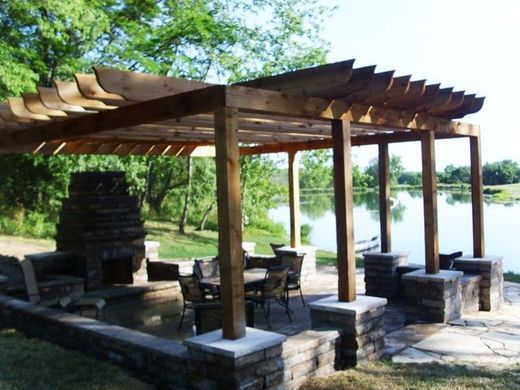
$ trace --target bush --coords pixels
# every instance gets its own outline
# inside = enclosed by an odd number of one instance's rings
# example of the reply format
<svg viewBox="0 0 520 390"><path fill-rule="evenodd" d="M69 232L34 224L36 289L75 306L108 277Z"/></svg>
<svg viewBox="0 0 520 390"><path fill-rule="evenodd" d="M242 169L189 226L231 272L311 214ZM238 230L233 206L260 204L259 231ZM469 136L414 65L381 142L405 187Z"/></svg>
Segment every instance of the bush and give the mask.
<svg viewBox="0 0 520 390"><path fill-rule="evenodd" d="M310 242L310 235L312 231L312 226L308 224L302 224L301 227L301 239L303 243L309 244Z"/></svg>

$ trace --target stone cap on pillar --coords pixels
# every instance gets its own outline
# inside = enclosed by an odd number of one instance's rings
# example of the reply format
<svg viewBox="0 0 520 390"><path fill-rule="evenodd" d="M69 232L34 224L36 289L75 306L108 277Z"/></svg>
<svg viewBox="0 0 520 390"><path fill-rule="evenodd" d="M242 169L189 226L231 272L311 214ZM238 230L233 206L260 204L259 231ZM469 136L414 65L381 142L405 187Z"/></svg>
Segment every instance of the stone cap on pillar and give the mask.
<svg viewBox="0 0 520 390"><path fill-rule="evenodd" d="M433 274L426 273L425 269L421 269L402 275L400 279L407 280L422 280L422 281L426 280L436 282L443 282L441 281L447 282L459 279L465 274L461 271L451 270L441 270L437 273Z"/></svg>
<svg viewBox="0 0 520 390"><path fill-rule="evenodd" d="M297 255L305 255L309 253L313 253L317 251L317 248L312 246L304 246L292 247L288 245L278 248L277 251L288 253L293 253Z"/></svg>
<svg viewBox="0 0 520 390"><path fill-rule="evenodd" d="M349 315L359 315L378 308L387 304L387 299L385 298L361 295L357 295L356 300L351 302L340 302L338 299L338 295L334 295L309 303L310 310L316 310L328 312L348 314Z"/></svg>
<svg viewBox="0 0 520 390"><path fill-rule="evenodd" d="M470 262L474 263L476 262L493 264L503 260L503 256L490 256L486 255L485 257L480 258L474 257L470 255L466 255L454 259L454 261L459 262Z"/></svg>
<svg viewBox="0 0 520 390"><path fill-rule="evenodd" d="M288 339L285 335L249 327L246 327L246 336L242 338L234 340L226 339L222 338L222 329L217 330L186 339L184 343L187 347L229 358L237 358L267 349L283 343Z"/></svg>
<svg viewBox="0 0 520 390"><path fill-rule="evenodd" d="M409 255L409 252L403 251L394 251L392 252L367 252L363 253L363 257L380 258L393 258L391 259L406 257Z"/></svg>

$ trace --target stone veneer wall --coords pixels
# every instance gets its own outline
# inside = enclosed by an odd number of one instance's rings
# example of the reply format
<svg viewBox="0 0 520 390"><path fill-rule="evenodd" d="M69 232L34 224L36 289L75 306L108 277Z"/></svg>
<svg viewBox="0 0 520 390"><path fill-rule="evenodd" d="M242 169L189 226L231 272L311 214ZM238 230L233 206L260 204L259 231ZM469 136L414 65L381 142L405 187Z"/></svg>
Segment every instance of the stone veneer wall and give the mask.
<svg viewBox="0 0 520 390"><path fill-rule="evenodd" d="M369 252L364 254L364 277L366 289L366 295L372 296L383 297L389 299L395 299L400 298L401 294L400 287L400 274L397 268L408 264L408 253L404 252L391 252L387 253L377 252Z"/></svg>
<svg viewBox="0 0 520 390"><path fill-rule="evenodd" d="M383 298L358 295L355 302L338 302L337 295L309 303L311 309L310 314L313 329L338 329L341 334L337 346L336 368L351 367L362 361L379 359L383 351L385 331L384 326L384 313L387 300Z"/></svg>
<svg viewBox="0 0 520 390"><path fill-rule="evenodd" d="M437 274L428 274L422 269L402 275L402 281L406 304L406 323L413 323L418 321L422 321L438 323L444 323L461 317L462 307L462 289L461 280L463 273L459 271L440 270Z"/></svg>
<svg viewBox="0 0 520 390"><path fill-rule="evenodd" d="M499 310L503 302L503 258L498 256L487 256L483 258L474 258L470 256L464 256L454 260L454 267L458 270L462 271L467 274L481 275L482 278L480 284L480 310L486 311Z"/></svg>
<svg viewBox="0 0 520 390"><path fill-rule="evenodd" d="M480 288L481 276L477 275L464 275L461 279L462 313L470 313L479 311L480 307Z"/></svg>

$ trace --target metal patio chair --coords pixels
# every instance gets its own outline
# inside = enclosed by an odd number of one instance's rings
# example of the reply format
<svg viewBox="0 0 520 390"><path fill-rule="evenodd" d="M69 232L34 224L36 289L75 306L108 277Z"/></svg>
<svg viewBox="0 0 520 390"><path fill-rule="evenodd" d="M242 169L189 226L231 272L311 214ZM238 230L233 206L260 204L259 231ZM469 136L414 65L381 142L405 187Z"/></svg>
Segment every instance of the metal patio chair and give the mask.
<svg viewBox="0 0 520 390"><path fill-rule="evenodd" d="M301 271L304 258L304 255L283 254L281 257L281 264L289 266L289 270L287 284L287 291L292 291L299 290L300 296L303 306L307 306L303 294L301 284Z"/></svg>
<svg viewBox="0 0 520 390"><path fill-rule="evenodd" d="M194 309L195 305L202 303L207 302L204 291L201 288L198 276L195 274L190 275L179 275L178 280L180 285L183 298L183 308L181 318L178 325L177 331L180 331L182 324L184 320L186 309Z"/></svg>
<svg viewBox="0 0 520 390"><path fill-rule="evenodd" d="M263 310L264 317L270 330L272 328L269 319L271 304L271 300L274 300L284 307L285 311L291 322L292 320L288 303L288 298L286 286L287 286L287 280L289 269L288 265L282 265L277 267L273 267L268 270L261 289L253 294L247 294L245 298L261 306Z"/></svg>

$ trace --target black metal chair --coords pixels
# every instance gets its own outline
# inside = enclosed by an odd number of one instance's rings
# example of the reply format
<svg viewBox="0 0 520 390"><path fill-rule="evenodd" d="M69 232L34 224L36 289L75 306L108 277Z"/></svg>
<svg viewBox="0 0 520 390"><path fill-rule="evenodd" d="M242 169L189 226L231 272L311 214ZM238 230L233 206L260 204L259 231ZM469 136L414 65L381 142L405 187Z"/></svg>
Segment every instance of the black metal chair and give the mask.
<svg viewBox="0 0 520 390"><path fill-rule="evenodd" d="M449 270L453 268L454 259L462 256L463 255L463 251L459 251L449 254L439 254L439 257L440 269Z"/></svg>
<svg viewBox="0 0 520 390"><path fill-rule="evenodd" d="M204 291L201 289L198 276L195 274L191 275L179 275L178 280L180 285L183 298L183 309L181 318L177 330L180 331L185 315L186 309L194 309L194 305L207 302Z"/></svg>
<svg viewBox="0 0 520 390"><path fill-rule="evenodd" d="M195 262L193 271L195 275L197 275L199 279L214 277L218 277L220 274L220 267L218 257L208 257L204 258L196 259ZM214 286L201 285L205 295L210 296L214 299L219 299L219 289Z"/></svg>
<svg viewBox="0 0 520 390"><path fill-rule="evenodd" d="M274 254L277 254L277 250L285 246L285 244L281 244L271 243L269 244Z"/></svg>
<svg viewBox="0 0 520 390"><path fill-rule="evenodd" d="M286 264L281 266L269 268L260 291L246 295L246 299L247 299L262 307L265 320L270 330L272 328L269 319L271 304L271 300L275 300L283 307L284 307L290 321L293 322L288 304L288 298L286 286L287 286L287 279L289 271L289 268Z"/></svg>
<svg viewBox="0 0 520 390"><path fill-rule="evenodd" d="M301 283L301 271L304 258L304 255L299 255L283 254L281 257L281 264L289 266L289 270L287 284L287 291L299 290L300 296L303 306L306 306L302 290Z"/></svg>

